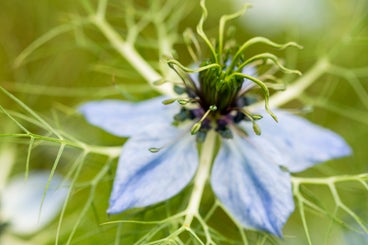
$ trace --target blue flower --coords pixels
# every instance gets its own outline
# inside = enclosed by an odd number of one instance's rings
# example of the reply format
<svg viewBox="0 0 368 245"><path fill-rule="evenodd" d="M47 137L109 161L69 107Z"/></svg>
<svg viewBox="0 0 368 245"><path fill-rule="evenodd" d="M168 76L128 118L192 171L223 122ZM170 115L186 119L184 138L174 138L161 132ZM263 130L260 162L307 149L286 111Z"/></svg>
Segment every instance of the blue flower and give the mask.
<svg viewBox="0 0 368 245"><path fill-rule="evenodd" d="M199 166L197 144L204 143L208 133L214 131L221 137L221 145L213 163L210 180L213 191L222 204L227 213L236 221L246 228L264 231L282 237L282 228L294 208L290 174L302 171L324 161L349 155L352 151L342 138L333 132L313 124L302 118L281 110L275 110L273 114L268 108L251 111L243 110L254 103L253 97L248 93L253 87L253 82L233 74L227 75L228 81L215 89L209 85L215 80L214 69L204 69L199 72L198 77L178 73L184 81L184 87L175 88L179 96L186 95L185 99L177 99L178 103L163 105L170 102L167 97L159 97L136 103L114 100L107 100L86 103L80 107L80 111L89 122L117 136L129 138L122 150L107 212L111 214L118 213L131 208L145 207L168 199L177 194L191 182ZM277 115L278 124L268 115ZM216 96L210 93L216 89ZM200 67L209 66L208 62Z"/></svg>
<svg viewBox="0 0 368 245"><path fill-rule="evenodd" d="M45 171L31 171L26 181L23 174L17 175L10 180L2 191L0 203L0 221L13 233L24 236L28 236L39 231L52 221L59 213L65 200L67 197L69 183L61 176L57 174L53 175L51 180L49 181L50 173Z"/></svg>
<svg viewBox="0 0 368 245"><path fill-rule="evenodd" d="M282 110L272 112L269 104L270 88L277 89L275 82L280 81L273 76L275 69L287 73L301 73L284 67L275 55L267 52L249 56L248 49L255 44L265 44L274 48L283 49L290 46L299 47L296 43L277 44L263 37L252 38L240 45L231 40L227 40L226 22L240 16L250 5L245 6L235 14L221 16L218 40L212 43L203 30L203 25L208 13L205 4L205 0L201 0L202 15L197 26L197 33L209 53L202 52L198 40L187 44L196 68L187 68L175 59L165 58L168 65L180 78L182 82L172 82L176 98L160 97L137 103L109 100L87 103L80 107L80 111L91 124L98 126L115 135L129 138L123 148L119 161L108 210L109 214L119 213L130 208L145 207L168 199L177 194L193 180L194 186L186 212L191 213L197 212L205 181L210 181L214 193L221 202L225 211L238 223L246 228L264 231L282 237L282 228L294 208L290 173L298 172L327 160L351 154L351 149L340 136L332 132ZM184 226L189 226L194 216L186 215L184 222ZM260 95L264 96L264 109L259 106Z"/></svg>

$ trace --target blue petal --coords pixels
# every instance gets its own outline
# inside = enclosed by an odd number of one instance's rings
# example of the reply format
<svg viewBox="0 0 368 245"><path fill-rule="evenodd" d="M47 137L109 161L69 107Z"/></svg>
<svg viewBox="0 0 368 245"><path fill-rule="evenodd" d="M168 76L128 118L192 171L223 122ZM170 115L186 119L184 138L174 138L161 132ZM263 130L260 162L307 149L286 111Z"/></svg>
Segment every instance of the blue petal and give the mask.
<svg viewBox="0 0 368 245"><path fill-rule="evenodd" d="M294 209L291 186L291 182L289 174L283 171L266 156L261 153L246 139L235 135L234 139L227 141L223 141L219 153L215 160L211 177L211 184L214 191L226 210L235 221L247 228L265 231L278 236L282 236L282 227Z"/></svg>
<svg viewBox="0 0 368 245"><path fill-rule="evenodd" d="M188 184L193 177L198 165L198 160L195 139L188 134L183 135L181 131L170 125L167 127L145 136L139 137L134 137L128 140L123 149L119 162L109 206L108 213L118 213L130 208L139 207L143 207L166 200L178 193ZM152 147L163 147L159 152L153 153L147 150Z"/></svg>
<svg viewBox="0 0 368 245"><path fill-rule="evenodd" d="M9 222L11 231L17 234L24 235L29 235L36 232L41 229L57 216L66 198L69 189L65 187L61 187L63 180L62 176L54 174L44 197L44 193L49 177L50 173L43 171L30 172L27 181L22 174L12 178L4 189L2 194L1 209L4 221Z"/></svg>
<svg viewBox="0 0 368 245"><path fill-rule="evenodd" d="M263 154L267 154L272 155L275 163L287 167L292 172L297 172L302 171L316 164L335 158L343 157L351 154L351 149L347 144L342 137L331 131L314 124L302 118L283 111L277 110L275 113L279 119L277 124L268 114L264 113L264 117L258 123L262 132L261 136L256 136L252 131L251 126L247 124L246 128L249 133L251 142L261 148Z"/></svg>
<svg viewBox="0 0 368 245"><path fill-rule="evenodd" d="M171 122L176 107L163 105L162 102L167 97L158 97L156 98L136 103L127 102L116 100L109 100L90 102L82 105L79 110L91 124L100 127L110 133L117 136L126 137L139 134L143 134L151 130L155 130L156 126L164 123Z"/></svg>

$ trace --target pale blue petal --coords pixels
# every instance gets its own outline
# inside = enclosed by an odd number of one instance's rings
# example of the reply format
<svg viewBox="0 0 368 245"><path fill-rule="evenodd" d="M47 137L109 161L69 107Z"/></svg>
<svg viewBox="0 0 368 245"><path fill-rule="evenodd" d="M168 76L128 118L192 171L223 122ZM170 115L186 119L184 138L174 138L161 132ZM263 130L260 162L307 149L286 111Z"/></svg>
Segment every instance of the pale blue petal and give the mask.
<svg viewBox="0 0 368 245"><path fill-rule="evenodd" d="M259 137L252 132L251 125L244 126L249 133L251 142L264 154L271 155L276 163L286 167L292 172L297 172L302 171L314 165L331 159L343 157L351 154L351 149L347 144L344 139L332 131L319 126L312 123L303 118L291 114L287 112L278 110L273 112L278 116L278 124L267 114L263 112L263 119L259 120L258 123L261 129L262 133Z"/></svg>
<svg viewBox="0 0 368 245"><path fill-rule="evenodd" d="M68 192L68 189L65 185L61 186L63 179L60 175L54 175L51 180L45 196L44 197L44 192L47 185L50 173L42 171L30 172L27 180L24 179L24 175L17 176L11 179L2 192L1 208L3 221L9 222L11 231L17 234L25 235L29 235L38 231L50 222L59 212L64 202Z"/></svg>
<svg viewBox="0 0 368 245"><path fill-rule="evenodd" d="M178 106L172 105L163 105L162 102L167 97L158 97L156 98L137 103L127 102L116 100L109 100L89 102L79 107L79 111L83 114L90 123L101 128L114 135L124 137L146 133L147 131L154 130L156 126L165 123L169 123L173 120L173 116Z"/></svg>
<svg viewBox="0 0 368 245"><path fill-rule="evenodd" d="M110 205L107 212L111 214L118 213L130 208L139 207L143 207L166 200L177 194L190 182L193 177L198 165L198 159L196 147L195 138L188 134L189 129L184 132L170 125L170 126L149 135L140 137L134 137L128 140L123 148L116 175L110 200ZM153 153L148 150L152 147L163 147L159 152Z"/></svg>
<svg viewBox="0 0 368 245"><path fill-rule="evenodd" d="M214 163L211 178L211 184L214 192L232 218L246 228L265 231L278 236L282 236L282 228L289 216L294 211L294 204L292 196L291 183L290 177L288 173L283 171L266 156L265 156L246 139L236 136L231 140L224 140Z"/></svg>

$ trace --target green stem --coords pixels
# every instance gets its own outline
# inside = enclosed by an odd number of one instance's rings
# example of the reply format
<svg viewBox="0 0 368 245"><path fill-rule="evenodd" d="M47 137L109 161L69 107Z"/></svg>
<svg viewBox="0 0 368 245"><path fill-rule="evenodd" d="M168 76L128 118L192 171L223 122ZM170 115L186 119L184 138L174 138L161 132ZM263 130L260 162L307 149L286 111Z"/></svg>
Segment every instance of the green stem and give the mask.
<svg viewBox="0 0 368 245"><path fill-rule="evenodd" d="M79 141L73 141L65 139L54 138L46 136L39 135L31 133L27 133L29 134L0 134L0 138L5 137L26 138L30 138L30 139L42 141L52 143L63 144L70 147L80 149L88 153L93 153L95 154L108 156L111 158L116 158L120 156L121 150L121 146L99 146L89 145Z"/></svg>
<svg viewBox="0 0 368 245"><path fill-rule="evenodd" d="M329 185L333 183L341 182L356 181L364 180L368 180L368 176L367 172L362 174L354 175L346 175L336 176L317 178L319 177L314 178L310 177L307 178L303 177L292 177L292 181L294 185L306 184L315 185Z"/></svg>
<svg viewBox="0 0 368 245"><path fill-rule="evenodd" d="M287 103L294 99L298 98L305 90L307 88L315 82L321 76L328 70L330 64L327 58L322 58L306 73L284 91L282 92L278 92L271 96L269 100L269 104L270 108L275 108ZM249 107L248 109L258 108L262 106L263 102L259 102Z"/></svg>
<svg viewBox="0 0 368 245"><path fill-rule="evenodd" d="M200 204L203 194L206 183L210 175L210 171L215 150L216 140L215 136L216 136L215 132L209 131L206 138L205 142L203 143L200 155L199 166L197 173L194 179L194 184L193 188L187 208L185 212L186 214L184 222L184 227L189 228L192 222L194 217L199 216L199 208Z"/></svg>
<svg viewBox="0 0 368 245"><path fill-rule="evenodd" d="M124 41L121 37L104 18L95 17L91 20L96 26L100 30L110 43L120 55L124 57L141 76L153 87L160 92L164 94L172 94L172 88L171 84L165 83L158 87L154 85L154 82L161 80L162 76L150 66L142 56L136 51L135 47L131 43Z"/></svg>

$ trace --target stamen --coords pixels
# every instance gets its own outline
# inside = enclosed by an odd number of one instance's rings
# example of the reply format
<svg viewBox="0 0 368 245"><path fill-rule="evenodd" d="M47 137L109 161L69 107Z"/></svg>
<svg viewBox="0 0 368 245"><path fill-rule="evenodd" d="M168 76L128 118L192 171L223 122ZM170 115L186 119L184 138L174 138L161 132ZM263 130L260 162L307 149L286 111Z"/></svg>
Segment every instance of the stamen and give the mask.
<svg viewBox="0 0 368 245"><path fill-rule="evenodd" d="M181 105L185 105L189 103L194 103L198 102L198 99L192 98L172 98L164 100L161 102L165 105L168 105L174 103L176 101Z"/></svg>
<svg viewBox="0 0 368 245"><path fill-rule="evenodd" d="M269 95L270 97L269 91L266 85L260 80L252 76L247 75L242 73L234 73L230 76L239 76L250 80L257 84L262 90L264 94L265 106L266 111L267 111L276 122L278 122L278 120L276 116L271 110L269 107Z"/></svg>
<svg viewBox="0 0 368 245"><path fill-rule="evenodd" d="M202 123L208 116L211 113L209 112L213 112L217 110L217 106L215 105L211 105L209 108L198 122L193 125L191 129L191 134L193 135L195 134L201 129Z"/></svg>
<svg viewBox="0 0 368 245"><path fill-rule="evenodd" d="M287 167L283 165L279 165L280 170L287 173L291 173L291 172Z"/></svg>
<svg viewBox="0 0 368 245"><path fill-rule="evenodd" d="M159 152L162 148L163 147L160 148L152 147L148 149L151 153L155 153Z"/></svg>
<svg viewBox="0 0 368 245"><path fill-rule="evenodd" d="M263 118L263 116L261 115L256 114L252 114L251 117L255 120L259 120Z"/></svg>
<svg viewBox="0 0 368 245"><path fill-rule="evenodd" d="M217 106L215 105L211 105L209 108L210 111L216 111L217 110Z"/></svg>
<svg viewBox="0 0 368 245"><path fill-rule="evenodd" d="M177 102L177 98L169 98L171 99L167 99L163 101L162 100L162 104L167 105L174 103L176 100Z"/></svg>
<svg viewBox="0 0 368 245"><path fill-rule="evenodd" d="M181 105L185 105L189 103L194 103L198 102L198 99L192 98L183 98L185 99L181 98L183 99L177 99L177 102Z"/></svg>
<svg viewBox="0 0 368 245"><path fill-rule="evenodd" d="M194 135L200 130L202 121L200 121L196 123L192 126L191 130L191 134Z"/></svg>
<svg viewBox="0 0 368 245"><path fill-rule="evenodd" d="M261 130L259 126L259 125L254 121L259 120L263 118L261 115L256 114L252 114L248 112L243 109L241 109L241 111L252 123L253 130L257 136L261 135Z"/></svg>
<svg viewBox="0 0 368 245"><path fill-rule="evenodd" d="M253 130L255 133L255 134L259 136L260 134L261 136L261 130L258 124L256 123L254 122L256 121L252 121Z"/></svg>

